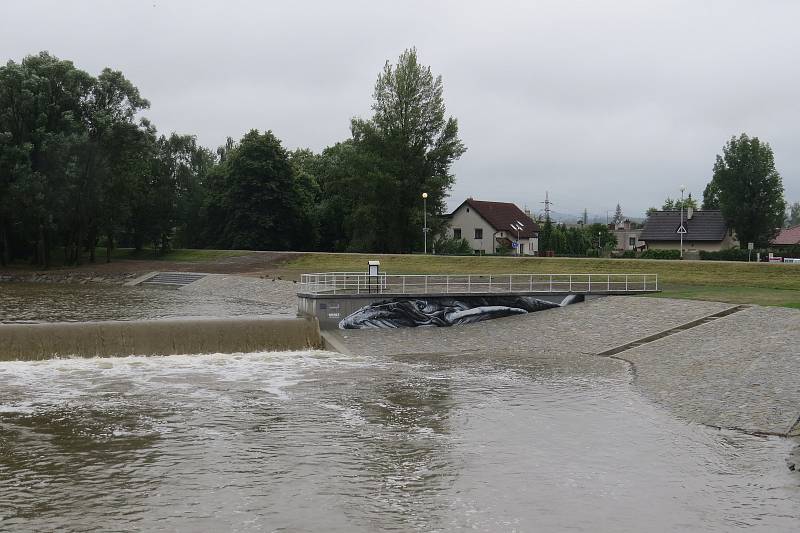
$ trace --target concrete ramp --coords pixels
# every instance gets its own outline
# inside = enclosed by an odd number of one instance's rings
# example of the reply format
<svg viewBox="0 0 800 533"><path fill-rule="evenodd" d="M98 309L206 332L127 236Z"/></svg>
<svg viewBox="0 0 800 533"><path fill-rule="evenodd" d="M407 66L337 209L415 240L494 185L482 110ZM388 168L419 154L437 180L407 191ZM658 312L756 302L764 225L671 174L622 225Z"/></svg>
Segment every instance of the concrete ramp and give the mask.
<svg viewBox="0 0 800 533"><path fill-rule="evenodd" d="M135 280L134 285L146 286L173 289L179 289L203 278L208 275L202 273L180 272L154 272L145 277Z"/></svg>
<svg viewBox="0 0 800 533"><path fill-rule="evenodd" d="M140 355L159 355L299 350L319 348L323 345L316 319L292 318L226 318L222 319L190 319L30 324L12 324L0 325L0 360L35 360L62 357L94 357Z"/></svg>

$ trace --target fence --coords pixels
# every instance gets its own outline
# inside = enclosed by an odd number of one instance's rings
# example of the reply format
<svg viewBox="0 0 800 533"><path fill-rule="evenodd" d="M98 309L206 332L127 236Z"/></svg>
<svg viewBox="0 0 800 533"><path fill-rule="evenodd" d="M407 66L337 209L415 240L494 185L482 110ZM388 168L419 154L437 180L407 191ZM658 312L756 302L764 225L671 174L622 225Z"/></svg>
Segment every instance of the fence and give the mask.
<svg viewBox="0 0 800 533"><path fill-rule="evenodd" d="M384 274L372 275L362 272L327 272L301 275L300 292L311 294L369 294L380 293L404 295L435 294L469 294L562 293L591 294L614 293L637 293L658 291L658 274L509 274L493 275L471 274L445 275L394 275Z"/></svg>

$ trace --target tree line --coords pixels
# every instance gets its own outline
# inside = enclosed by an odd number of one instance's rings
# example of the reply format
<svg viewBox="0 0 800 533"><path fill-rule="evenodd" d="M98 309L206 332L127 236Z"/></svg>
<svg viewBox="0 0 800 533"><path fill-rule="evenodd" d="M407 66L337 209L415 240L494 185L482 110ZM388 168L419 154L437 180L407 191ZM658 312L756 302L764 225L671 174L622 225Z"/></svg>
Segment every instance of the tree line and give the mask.
<svg viewBox="0 0 800 533"><path fill-rule="evenodd" d="M428 192L429 227L440 234L446 197L454 182L451 166L467 149L459 138L457 119L446 115L442 79L418 61L416 49L408 49L394 63L386 62L375 83L371 118L351 120L351 136L317 153L307 149L288 151L271 131L252 130L237 141L231 138L214 152L197 144L194 135L162 134L141 114L150 104L121 72L106 68L95 77L46 52L0 67L0 261L26 260L43 267L51 265L57 252L65 265L95 260L95 249L103 249L108 262L115 247L151 248L163 252L173 247L239 249L411 252L420 248L423 211L420 193Z"/></svg>

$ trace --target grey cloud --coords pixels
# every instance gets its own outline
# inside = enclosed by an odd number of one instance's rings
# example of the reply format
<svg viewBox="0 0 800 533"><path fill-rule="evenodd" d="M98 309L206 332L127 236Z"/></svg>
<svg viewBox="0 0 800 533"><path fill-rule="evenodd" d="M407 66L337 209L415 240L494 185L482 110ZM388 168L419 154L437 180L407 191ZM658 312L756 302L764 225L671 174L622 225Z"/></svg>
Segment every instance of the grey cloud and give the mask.
<svg viewBox="0 0 800 533"><path fill-rule="evenodd" d="M800 124L797 97L800 81L795 59L800 37L796 29L800 8L796 2L676 1L423 2L211 2L130 0L110 2L6 2L0 17L0 46L7 60L46 49L95 74L106 66L122 70L154 104L146 114L161 130L195 133L203 144L213 147L252 128L271 129L291 148L301 146L319 150L347 137L350 117L368 115L373 82L385 59L394 60L405 47L417 46L422 60L444 76L447 110L458 118L468 151L456 166L457 180L451 204L469 196L537 206L548 189L559 211L605 211L620 203L631 216L678 193L681 183L699 196L711 172L715 155L730 136L745 131L772 143L790 201L800 199L800 157L796 148Z"/></svg>

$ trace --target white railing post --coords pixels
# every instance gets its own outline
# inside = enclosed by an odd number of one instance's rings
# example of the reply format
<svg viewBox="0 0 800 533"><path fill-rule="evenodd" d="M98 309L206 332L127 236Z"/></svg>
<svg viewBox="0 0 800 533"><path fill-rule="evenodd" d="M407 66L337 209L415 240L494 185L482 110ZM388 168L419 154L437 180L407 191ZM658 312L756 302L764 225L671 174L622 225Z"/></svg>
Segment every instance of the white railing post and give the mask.
<svg viewBox="0 0 800 533"><path fill-rule="evenodd" d="M572 276L570 273L569 278L569 292L572 292Z"/></svg>
<svg viewBox="0 0 800 533"><path fill-rule="evenodd" d="M529 280L529 292L533 292L533 276L531 273Z"/></svg>
<svg viewBox="0 0 800 533"><path fill-rule="evenodd" d="M428 289L428 277L429 276L425 275L424 280L424 291L427 295Z"/></svg>
<svg viewBox="0 0 800 533"><path fill-rule="evenodd" d="M449 293L449 275L447 275L446 278L446 293Z"/></svg>
<svg viewBox="0 0 800 533"><path fill-rule="evenodd" d="M628 274L626 274L625 277L625 291L627 292L629 287L628 278Z"/></svg>
<svg viewBox="0 0 800 533"><path fill-rule="evenodd" d="M607 292L610 292L610 274L608 274L607 277Z"/></svg>
<svg viewBox="0 0 800 533"><path fill-rule="evenodd" d="M487 292L491 292L492 290L492 277L493 276L489 275L488 290Z"/></svg>
<svg viewBox="0 0 800 533"><path fill-rule="evenodd" d="M467 286L467 292L470 293L471 293L471 275L468 275Z"/></svg>
<svg viewBox="0 0 800 533"><path fill-rule="evenodd" d="M589 274L588 277L588 288L586 292L589 293L591 293L591 274Z"/></svg>

